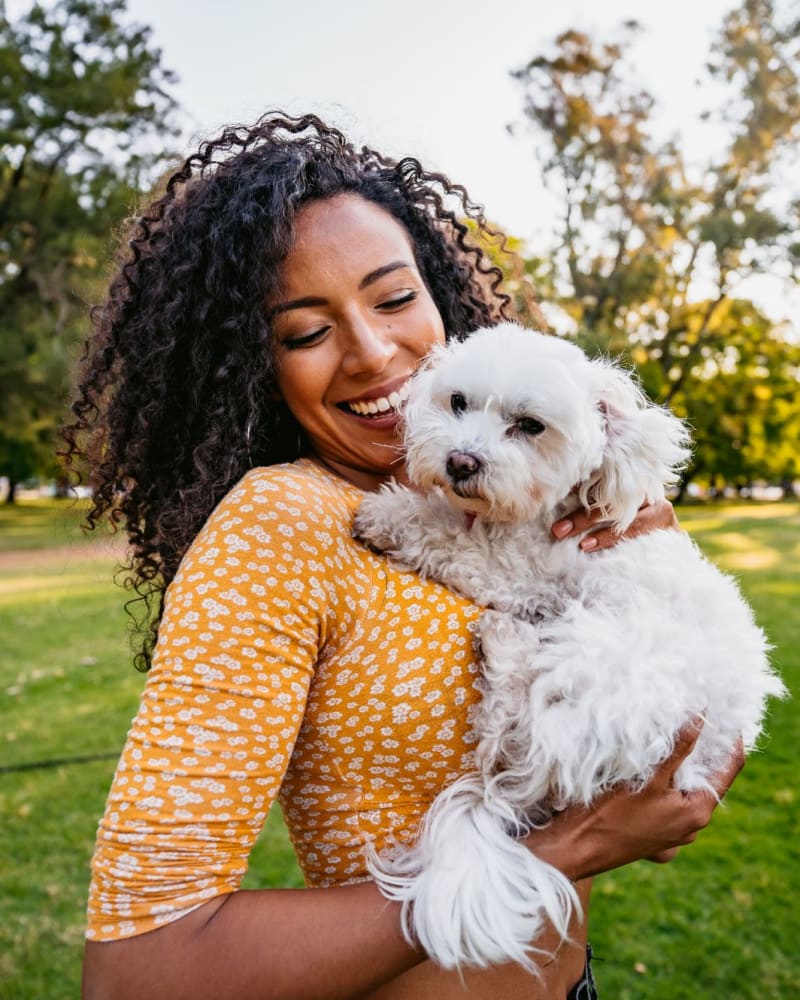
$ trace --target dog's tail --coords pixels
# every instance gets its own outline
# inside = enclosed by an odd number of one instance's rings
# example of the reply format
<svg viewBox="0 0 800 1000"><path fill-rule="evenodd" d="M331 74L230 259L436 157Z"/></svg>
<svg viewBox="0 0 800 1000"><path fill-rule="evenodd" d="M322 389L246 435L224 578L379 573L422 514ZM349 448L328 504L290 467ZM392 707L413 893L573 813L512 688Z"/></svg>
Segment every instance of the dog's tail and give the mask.
<svg viewBox="0 0 800 1000"><path fill-rule="evenodd" d="M484 784L477 775L465 775L439 794L423 820L417 844L397 851L389 858L371 855L368 867L385 897L402 903L403 930L408 940L423 949L430 958L445 968L488 965L512 961L536 971L531 956L544 951L535 947L547 919L565 940L572 914L581 912L579 900L571 881L554 867L538 859L513 834L522 832L511 808L486 796Z"/></svg>

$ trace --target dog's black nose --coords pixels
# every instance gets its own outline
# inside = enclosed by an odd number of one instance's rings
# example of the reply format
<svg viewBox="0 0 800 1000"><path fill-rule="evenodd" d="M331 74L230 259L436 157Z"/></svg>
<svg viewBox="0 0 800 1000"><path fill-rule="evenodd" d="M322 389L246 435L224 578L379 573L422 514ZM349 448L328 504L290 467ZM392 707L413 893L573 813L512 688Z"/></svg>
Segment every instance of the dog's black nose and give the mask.
<svg viewBox="0 0 800 1000"><path fill-rule="evenodd" d="M482 464L479 458L472 454L465 452L452 452L448 457L446 463L446 467L448 474L455 483L468 479L480 470Z"/></svg>

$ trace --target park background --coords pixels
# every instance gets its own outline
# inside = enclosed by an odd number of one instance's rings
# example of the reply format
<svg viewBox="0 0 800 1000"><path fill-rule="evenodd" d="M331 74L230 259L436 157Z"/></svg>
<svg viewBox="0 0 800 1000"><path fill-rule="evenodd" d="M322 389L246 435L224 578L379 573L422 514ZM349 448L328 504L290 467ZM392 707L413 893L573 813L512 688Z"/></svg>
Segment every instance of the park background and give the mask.
<svg viewBox="0 0 800 1000"><path fill-rule="evenodd" d="M82 500L75 503L55 454L72 369L126 218L178 161L225 123L253 121L267 107L316 112L391 155L413 155L465 184L518 256L504 255L501 238L487 248L506 275L524 319L535 294L553 331L635 366L648 393L690 420L698 443L680 495L679 517L709 555L737 576L775 646L775 660L793 690L800 679L798 617L800 366L800 5L792 0L677 0L671 4L508 1L496 10L474 0L325 3L64 0L39 4L0 0L0 474L4 499L0 519L0 998L63 998L77 996L84 900L94 830L143 678L132 669L126 641L125 592L112 584L113 568L125 555L118 537L81 535ZM800 993L795 899L800 885L797 790L799 713L789 701L772 707L768 736L699 843L667 868L639 864L599 878L591 928L604 996L626 998L783 997ZM253 857L247 885L301 884L276 809Z"/></svg>

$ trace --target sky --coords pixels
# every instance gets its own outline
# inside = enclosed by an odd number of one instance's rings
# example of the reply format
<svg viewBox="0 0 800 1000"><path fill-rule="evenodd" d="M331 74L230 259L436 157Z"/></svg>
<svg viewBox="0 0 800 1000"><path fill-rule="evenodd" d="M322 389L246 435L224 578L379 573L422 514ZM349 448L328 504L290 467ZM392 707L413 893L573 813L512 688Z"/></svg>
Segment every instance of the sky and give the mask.
<svg viewBox="0 0 800 1000"><path fill-rule="evenodd" d="M673 0L668 4L631 0L503 0L496 4L469 0L192 0L127 0L132 16L152 26L164 63L181 76L175 94L189 114L195 138L211 134L222 124L255 119L262 110L276 106L297 112L313 110L342 127L352 136L394 155L414 155L463 184L493 219L513 234L530 240L541 236L553 223L554 204L544 191L531 137L510 137L506 125L521 121L522 91L509 72L524 65L568 26L609 34L626 19L637 17L648 29L634 57L643 83L659 96L665 132L690 127L703 97L694 83L716 28L733 0Z"/></svg>
<svg viewBox="0 0 800 1000"><path fill-rule="evenodd" d="M522 90L509 73L545 50L559 32L571 26L609 39L626 19L638 18L645 29L632 54L641 83L657 97L657 124L663 137L679 131L698 160L713 154L715 138L699 121L699 114L715 96L697 81L715 34L735 0L504 0L494 3L478 0L127 0L130 17L153 27L153 43L162 49L164 65L176 71L181 81L172 90L186 113L186 152L227 123L250 122L271 106L297 113L313 111L345 130L352 139L370 144L393 156L413 155L461 184L507 232L526 240L533 251L545 249L557 220L557 203L543 185L531 135L510 136L507 125L521 122ZM789 315L800 332L800 290L791 291L779 279L758 279L743 288L777 319ZM8 0L10 11L27 0Z"/></svg>

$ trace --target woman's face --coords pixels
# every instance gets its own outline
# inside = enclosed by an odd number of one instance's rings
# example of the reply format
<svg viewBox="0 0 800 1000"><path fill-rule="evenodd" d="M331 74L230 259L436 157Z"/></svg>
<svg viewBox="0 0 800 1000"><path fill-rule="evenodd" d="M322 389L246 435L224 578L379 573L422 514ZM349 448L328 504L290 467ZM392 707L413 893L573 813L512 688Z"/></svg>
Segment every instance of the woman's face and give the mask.
<svg viewBox="0 0 800 1000"><path fill-rule="evenodd" d="M342 194L328 200L309 203L297 214L295 243L281 270L281 291L275 301L268 303L275 342L279 393L310 439L315 457L358 486L371 490L402 469L397 431L405 384L419 363L434 345L445 342L441 317L417 269L411 242L406 230L386 211L356 195Z"/></svg>

